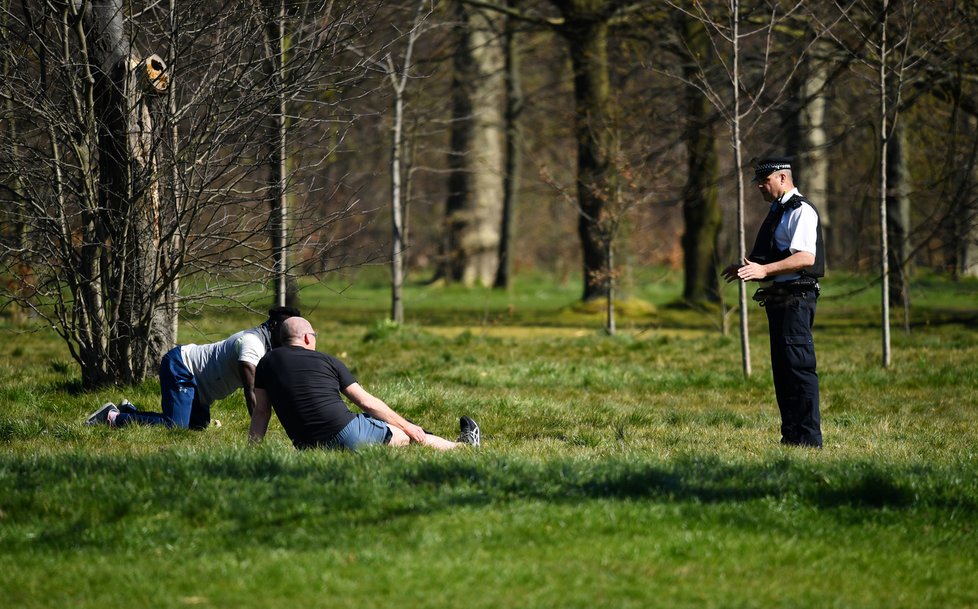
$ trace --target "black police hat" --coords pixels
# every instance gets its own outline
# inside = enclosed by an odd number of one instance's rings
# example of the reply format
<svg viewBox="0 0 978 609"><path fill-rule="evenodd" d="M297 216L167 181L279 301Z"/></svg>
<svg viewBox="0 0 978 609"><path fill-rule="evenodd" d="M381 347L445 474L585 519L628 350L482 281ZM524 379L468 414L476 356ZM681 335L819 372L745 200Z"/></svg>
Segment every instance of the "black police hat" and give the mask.
<svg viewBox="0 0 978 609"><path fill-rule="evenodd" d="M754 182L759 182L775 171L791 170L791 163L792 157L765 157L753 162L755 169L755 174L752 180Z"/></svg>

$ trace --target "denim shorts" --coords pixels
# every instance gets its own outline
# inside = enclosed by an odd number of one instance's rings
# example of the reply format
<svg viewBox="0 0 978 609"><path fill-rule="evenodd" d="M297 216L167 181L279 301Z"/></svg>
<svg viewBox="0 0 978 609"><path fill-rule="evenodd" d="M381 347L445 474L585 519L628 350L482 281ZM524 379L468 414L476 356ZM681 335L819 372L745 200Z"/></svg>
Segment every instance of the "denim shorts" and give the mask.
<svg viewBox="0 0 978 609"><path fill-rule="evenodd" d="M355 418L336 435L330 443L331 445L356 450L359 446L367 444L388 444L392 437L392 433L388 425L382 421L359 413Z"/></svg>

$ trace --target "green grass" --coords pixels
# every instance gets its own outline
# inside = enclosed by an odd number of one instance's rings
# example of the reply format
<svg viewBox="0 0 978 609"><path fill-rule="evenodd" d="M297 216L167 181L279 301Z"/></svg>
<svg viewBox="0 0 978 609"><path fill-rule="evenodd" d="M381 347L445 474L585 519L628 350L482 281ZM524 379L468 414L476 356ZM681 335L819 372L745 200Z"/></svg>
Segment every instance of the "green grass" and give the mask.
<svg viewBox="0 0 978 609"><path fill-rule="evenodd" d="M0 327L0 602L4 607L765 607L972 607L978 605L978 474L978 283L916 282L910 334L895 323L893 368L880 370L879 296L858 276L826 282L815 332L819 358L825 451L779 447L762 311L751 310L754 375L741 375L739 338L719 334L719 313L671 306L679 292L678 277L658 271L635 283L628 295L652 303L619 320L619 336L604 336L602 315L575 306L580 287L526 277L509 293L412 284L406 294L408 326L383 324L389 295L377 278L350 276L345 287L314 285L303 291L303 307L320 332L320 348L342 356L367 388L435 432L451 436L460 414L473 414L483 427L484 447L445 455L418 448L347 453L293 450L275 420L263 447L246 445L247 413L240 393L213 407L223 426L202 432L84 427L79 422L102 402L126 397L146 407L158 405L158 383L81 393L77 370L51 332ZM257 315L211 312L184 320L182 341L211 341L261 320Z"/></svg>

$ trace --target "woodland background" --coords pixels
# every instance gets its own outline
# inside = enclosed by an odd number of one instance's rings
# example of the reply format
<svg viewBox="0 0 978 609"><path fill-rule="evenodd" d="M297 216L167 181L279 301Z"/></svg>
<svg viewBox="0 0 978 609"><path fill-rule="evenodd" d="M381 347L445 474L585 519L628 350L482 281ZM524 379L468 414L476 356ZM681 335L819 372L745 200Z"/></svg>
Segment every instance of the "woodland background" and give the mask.
<svg viewBox="0 0 978 609"><path fill-rule="evenodd" d="M176 339L179 312L274 293L275 302L299 302L301 280L330 278L371 263L391 266L392 320L403 319L401 288L406 280L509 287L514 273L541 271L566 279L583 278L582 301L627 295L630 269L654 264L683 270L685 304L710 307L718 300L717 269L739 257L767 209L750 187L750 158L773 154L795 156L796 182L819 209L825 230L829 271L853 271L907 309L913 278L931 272L956 278L978 275L978 117L975 56L978 7L952 1L752 2L630 2L625 0L357 1L230 0L195 3L168 1L0 0L0 201L0 267L6 311L17 321L27 314L44 319L65 341L87 387L142 380Z"/></svg>

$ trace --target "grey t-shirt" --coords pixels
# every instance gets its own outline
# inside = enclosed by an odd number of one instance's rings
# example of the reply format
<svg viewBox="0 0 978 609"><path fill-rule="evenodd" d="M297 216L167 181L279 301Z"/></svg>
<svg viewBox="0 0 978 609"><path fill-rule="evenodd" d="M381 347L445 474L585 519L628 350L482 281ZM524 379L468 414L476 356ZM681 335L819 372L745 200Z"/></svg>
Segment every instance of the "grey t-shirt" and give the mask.
<svg viewBox="0 0 978 609"><path fill-rule="evenodd" d="M223 341L204 345L188 344L181 347L181 357L184 364L194 376L200 403L208 405L231 394L242 386L238 362L245 362L256 366L261 358L270 348L270 331L263 325L234 334Z"/></svg>

